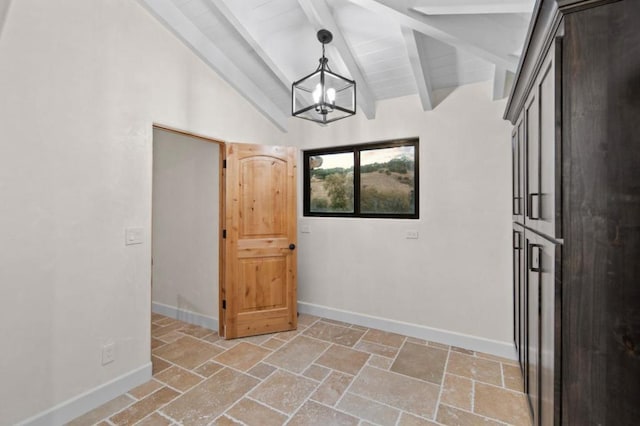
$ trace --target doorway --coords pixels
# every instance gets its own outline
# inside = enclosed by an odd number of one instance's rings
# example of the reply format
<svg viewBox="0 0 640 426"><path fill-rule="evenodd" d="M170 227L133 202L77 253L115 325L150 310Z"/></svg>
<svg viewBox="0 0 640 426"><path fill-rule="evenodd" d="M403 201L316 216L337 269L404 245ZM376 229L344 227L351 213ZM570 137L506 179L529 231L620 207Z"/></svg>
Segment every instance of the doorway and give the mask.
<svg viewBox="0 0 640 426"><path fill-rule="evenodd" d="M220 232L222 213L222 163L224 142L191 134L162 126L153 126L152 220L152 277L151 281L152 311L157 313L212 330L218 330L219 283L222 266L220 259Z"/></svg>
<svg viewBox="0 0 640 426"><path fill-rule="evenodd" d="M152 228L152 312L218 332L224 339L291 330L297 328L296 193L296 167L297 149L289 147L226 143L220 141L157 125L153 129Z"/></svg>

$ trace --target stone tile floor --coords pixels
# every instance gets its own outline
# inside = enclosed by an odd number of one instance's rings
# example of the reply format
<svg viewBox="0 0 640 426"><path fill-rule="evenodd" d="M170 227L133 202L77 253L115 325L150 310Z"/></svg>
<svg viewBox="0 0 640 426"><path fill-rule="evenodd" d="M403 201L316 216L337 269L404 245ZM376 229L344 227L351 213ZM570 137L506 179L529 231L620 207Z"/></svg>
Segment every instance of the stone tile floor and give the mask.
<svg viewBox="0 0 640 426"><path fill-rule="evenodd" d="M152 315L152 342L153 379L73 421L68 425L260 425L398 425L403 426L436 425L530 425L519 369L515 361L395 334L301 314L297 331L224 341L214 332L157 314Z"/></svg>

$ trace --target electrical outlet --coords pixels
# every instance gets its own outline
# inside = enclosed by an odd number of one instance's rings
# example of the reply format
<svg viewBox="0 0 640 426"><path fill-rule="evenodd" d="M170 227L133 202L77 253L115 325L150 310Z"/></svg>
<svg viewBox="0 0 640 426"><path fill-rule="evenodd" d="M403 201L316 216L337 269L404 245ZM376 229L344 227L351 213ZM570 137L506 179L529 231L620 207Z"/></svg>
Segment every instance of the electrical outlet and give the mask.
<svg viewBox="0 0 640 426"><path fill-rule="evenodd" d="M111 343L104 344L102 348L102 365L105 365L115 361L115 343L111 342Z"/></svg>
<svg viewBox="0 0 640 426"><path fill-rule="evenodd" d="M143 228L125 228L125 245L143 244Z"/></svg>
<svg viewBox="0 0 640 426"><path fill-rule="evenodd" d="M417 230L409 230L407 231L406 232L406 239L417 239L419 238L419 234Z"/></svg>

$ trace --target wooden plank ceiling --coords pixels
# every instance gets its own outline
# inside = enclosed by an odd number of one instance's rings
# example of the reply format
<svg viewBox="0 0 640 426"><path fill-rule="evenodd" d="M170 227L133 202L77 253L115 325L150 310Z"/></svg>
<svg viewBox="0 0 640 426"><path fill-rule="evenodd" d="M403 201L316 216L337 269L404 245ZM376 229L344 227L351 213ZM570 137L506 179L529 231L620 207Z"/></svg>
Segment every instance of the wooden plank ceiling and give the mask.
<svg viewBox="0 0 640 426"><path fill-rule="evenodd" d="M432 110L453 88L466 84L489 80L493 81L492 98L496 100L507 97L513 75L516 71L535 0L138 0L158 19L281 130L286 131L291 112L290 99L291 83L316 69L322 48L316 37L317 29L326 28L334 34L334 40L326 47L331 69L358 81L358 111L370 119L375 117L376 101L397 97L418 94L424 110Z"/></svg>

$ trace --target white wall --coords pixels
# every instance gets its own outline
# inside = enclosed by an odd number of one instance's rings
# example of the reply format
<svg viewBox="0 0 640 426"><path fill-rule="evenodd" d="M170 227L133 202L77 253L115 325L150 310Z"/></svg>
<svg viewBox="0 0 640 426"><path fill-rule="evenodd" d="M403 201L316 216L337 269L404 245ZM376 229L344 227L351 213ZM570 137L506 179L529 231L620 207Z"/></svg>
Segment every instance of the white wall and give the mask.
<svg viewBox="0 0 640 426"><path fill-rule="evenodd" d="M488 340L503 343L502 348L511 351L512 327L510 236L510 172L509 153L510 127L501 117L506 102L490 102L490 83L459 87L431 112L422 112L418 98L414 96L379 102L375 121L367 121L362 114L322 127L299 119L289 137L304 149L418 136L420 140L420 220L308 218L300 216L299 235L298 295L300 301L336 310L343 310L443 331L451 336L460 333L474 338L453 341L470 342ZM405 239L406 230L418 230L419 240ZM489 350L501 345L479 345ZM300 233L306 224L311 233ZM298 213L302 214L301 193Z"/></svg>
<svg viewBox="0 0 640 426"><path fill-rule="evenodd" d="M281 142L281 134L136 2L128 0L20 0L11 3L0 40L0 333L2 341L0 359L0 424L13 424L148 364L150 357L150 266L152 122L156 122L222 139L270 144ZM131 226L144 228L145 244L124 246L124 228ZM116 362L101 366L101 345L110 339L116 343Z"/></svg>
<svg viewBox="0 0 640 426"><path fill-rule="evenodd" d="M155 308L169 309L181 320L200 321L200 325L210 325L217 322L218 310L219 266L219 173L220 145L199 139L161 130L153 129L153 174L152 243L153 247L152 288L152 299Z"/></svg>

